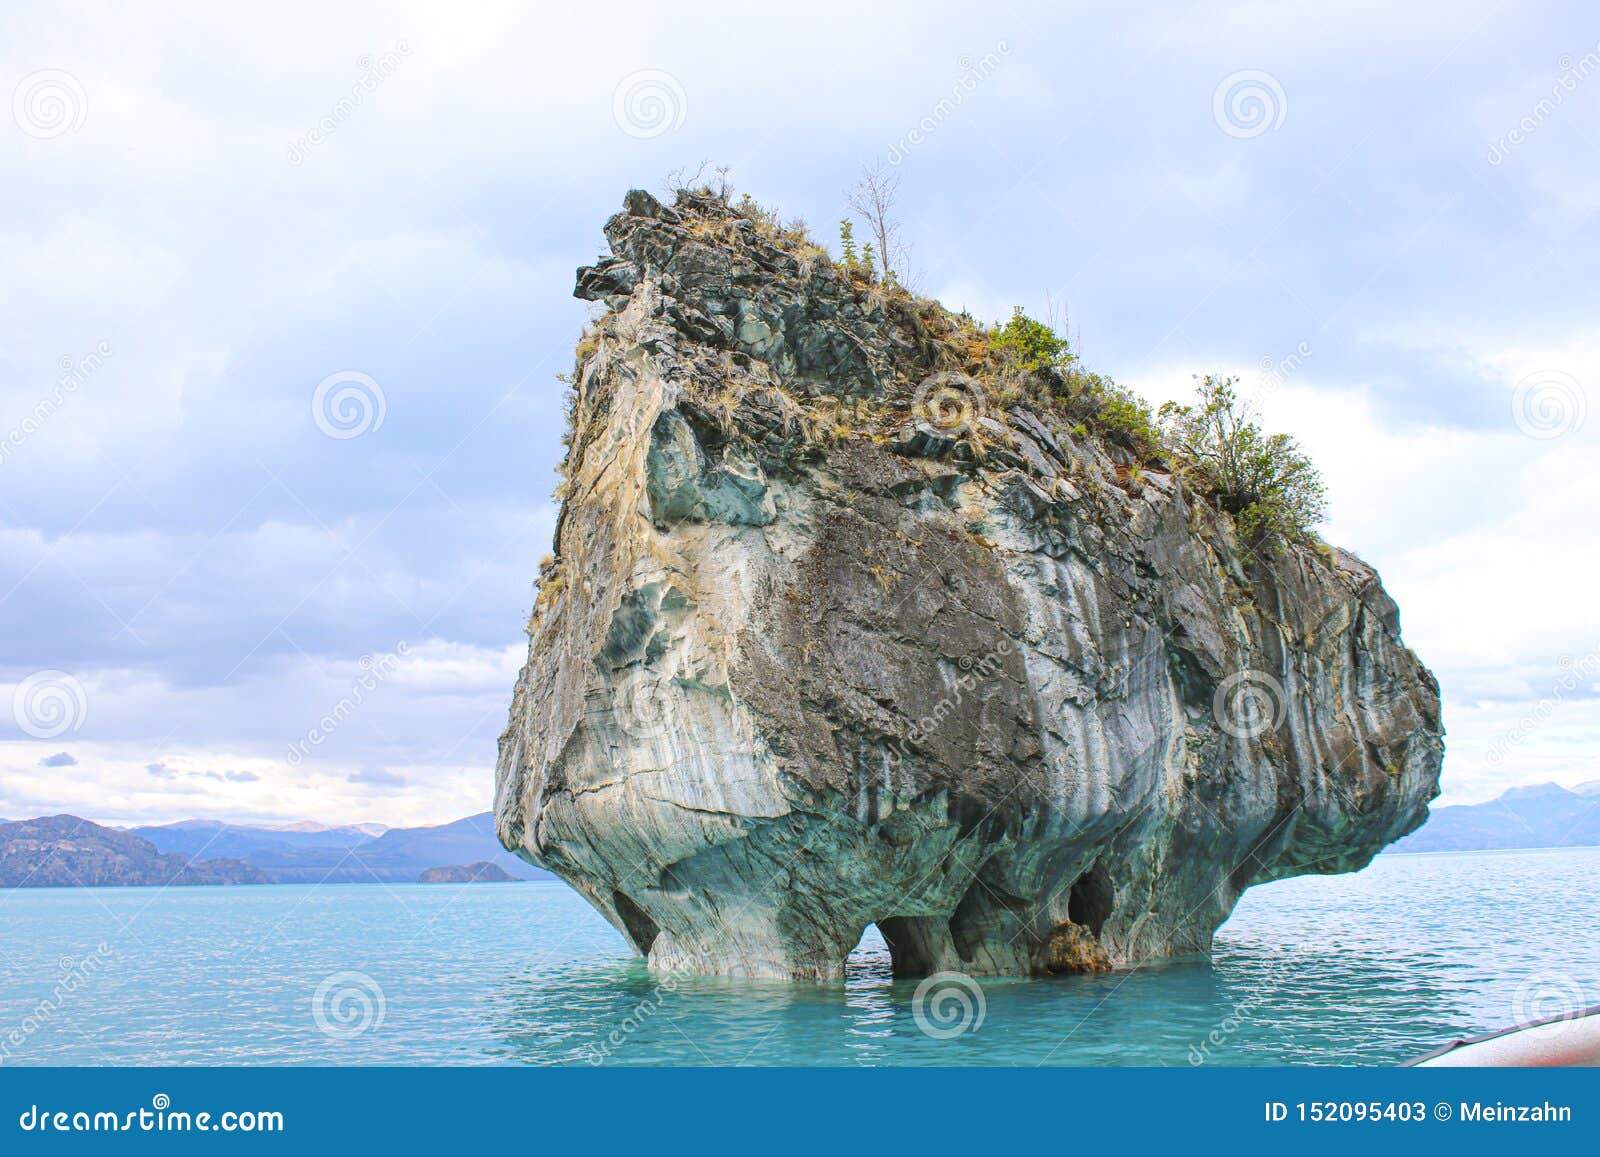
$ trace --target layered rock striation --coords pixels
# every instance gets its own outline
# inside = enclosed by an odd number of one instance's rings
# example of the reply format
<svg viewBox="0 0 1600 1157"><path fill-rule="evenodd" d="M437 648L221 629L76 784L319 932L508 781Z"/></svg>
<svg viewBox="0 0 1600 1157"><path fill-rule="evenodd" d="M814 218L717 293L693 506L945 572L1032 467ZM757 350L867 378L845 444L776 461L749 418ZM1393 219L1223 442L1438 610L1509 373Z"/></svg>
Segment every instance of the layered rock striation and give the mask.
<svg viewBox="0 0 1600 1157"><path fill-rule="evenodd" d="M571 883L657 968L796 980L836 978L866 925L879 925L899 974L1044 975L1202 953L1247 886L1301 873L1350 871L1424 820L1444 750L1436 681L1400 640L1398 610L1366 563L1318 543L1253 553L1239 542L1231 517L1194 493L1160 458L1071 407L982 380L981 332L932 304L839 267L798 235L713 196L685 192L671 208L636 190L605 227L612 255L579 271L576 294L605 307L579 349L555 555L545 564L497 769L496 825L506 847Z"/></svg>

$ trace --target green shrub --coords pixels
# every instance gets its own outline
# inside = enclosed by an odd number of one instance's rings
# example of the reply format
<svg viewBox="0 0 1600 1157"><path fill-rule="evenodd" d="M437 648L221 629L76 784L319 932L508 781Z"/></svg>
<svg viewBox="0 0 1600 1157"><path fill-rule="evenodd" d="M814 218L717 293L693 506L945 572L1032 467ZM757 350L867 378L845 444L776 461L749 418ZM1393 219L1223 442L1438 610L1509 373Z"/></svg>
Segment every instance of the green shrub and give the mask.
<svg viewBox="0 0 1600 1157"><path fill-rule="evenodd" d="M848 270L853 270L858 265L859 259L853 236L853 222L846 218L841 220L839 225L841 256L840 264Z"/></svg>
<svg viewBox="0 0 1600 1157"><path fill-rule="evenodd" d="M1277 540L1304 540L1313 526L1325 517L1325 490L1318 471L1288 434L1265 435L1248 406L1238 400L1234 379L1208 375L1198 380L1196 404L1164 403L1159 414L1162 439L1194 485L1234 516L1237 529L1247 545L1270 548Z"/></svg>
<svg viewBox="0 0 1600 1157"><path fill-rule="evenodd" d="M1068 340L1056 334L1050 326L1027 316L1021 306L1016 306L1012 317L1002 326L995 326L990 335L990 348L1008 367L1026 374L1059 377L1065 373L1076 359L1070 351Z"/></svg>
<svg viewBox="0 0 1600 1157"><path fill-rule="evenodd" d="M1148 404L1129 390L1111 383L1108 389L1103 387L1098 399L1099 406L1096 420L1106 433L1143 457L1148 457L1157 451L1161 444L1160 432Z"/></svg>

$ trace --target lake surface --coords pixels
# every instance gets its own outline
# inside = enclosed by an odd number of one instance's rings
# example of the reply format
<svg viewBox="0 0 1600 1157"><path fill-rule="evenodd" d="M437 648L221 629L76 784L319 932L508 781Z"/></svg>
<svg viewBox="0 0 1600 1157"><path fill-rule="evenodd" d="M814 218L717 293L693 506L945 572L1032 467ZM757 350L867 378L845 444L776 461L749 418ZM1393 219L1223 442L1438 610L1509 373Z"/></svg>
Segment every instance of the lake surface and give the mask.
<svg viewBox="0 0 1600 1157"><path fill-rule="evenodd" d="M891 980L887 949L870 928L842 984L805 985L653 978L591 909L562 884L18 890L0 892L0 1064L663 1064L994 1065L1393 1064L1457 1037L1600 1002L1600 848L1388 857L1354 876L1300 878L1252 889L1220 932L1214 960L1044 981L952 981L927 986Z"/></svg>

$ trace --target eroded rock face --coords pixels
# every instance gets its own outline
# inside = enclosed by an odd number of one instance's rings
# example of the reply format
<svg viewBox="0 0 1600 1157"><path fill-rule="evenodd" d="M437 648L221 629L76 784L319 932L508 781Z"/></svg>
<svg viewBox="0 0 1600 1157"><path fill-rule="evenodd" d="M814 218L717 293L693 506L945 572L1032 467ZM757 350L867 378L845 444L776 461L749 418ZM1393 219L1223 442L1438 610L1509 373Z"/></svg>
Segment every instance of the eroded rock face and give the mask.
<svg viewBox="0 0 1600 1157"><path fill-rule="evenodd" d="M962 355L909 298L864 289L817 256L707 198L684 197L671 209L636 191L605 228L614 255L579 272L577 293L609 307L577 360L578 399L554 564L545 570L499 759L496 816L505 845L574 885L656 968L796 979L835 978L867 923L881 927L899 973L1048 974L1203 952L1246 886L1295 874L1354 870L1425 818L1444 750L1436 681L1400 641L1397 609L1368 565L1337 549L1298 547L1249 561L1230 522L1168 474L1050 410L996 405L958 376Z"/></svg>

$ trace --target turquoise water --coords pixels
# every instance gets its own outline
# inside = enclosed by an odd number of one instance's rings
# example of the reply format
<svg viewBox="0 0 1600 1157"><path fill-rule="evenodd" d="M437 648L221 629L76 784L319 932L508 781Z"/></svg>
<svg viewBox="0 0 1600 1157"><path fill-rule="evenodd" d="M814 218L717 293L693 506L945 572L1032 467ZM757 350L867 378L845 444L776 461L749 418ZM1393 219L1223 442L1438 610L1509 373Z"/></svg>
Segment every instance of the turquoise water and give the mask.
<svg viewBox="0 0 1600 1157"><path fill-rule="evenodd" d="M883 942L869 929L842 984L803 986L685 979L665 984L627 956L618 936L563 884L24 890L0 892L0 1064L492 1063L941 1065L1395 1063L1451 1038L1600 1001L1600 849L1384 857L1356 876L1293 879L1251 890L1218 937L1215 960L1090 977L936 985L919 1000L916 982L892 982Z"/></svg>

